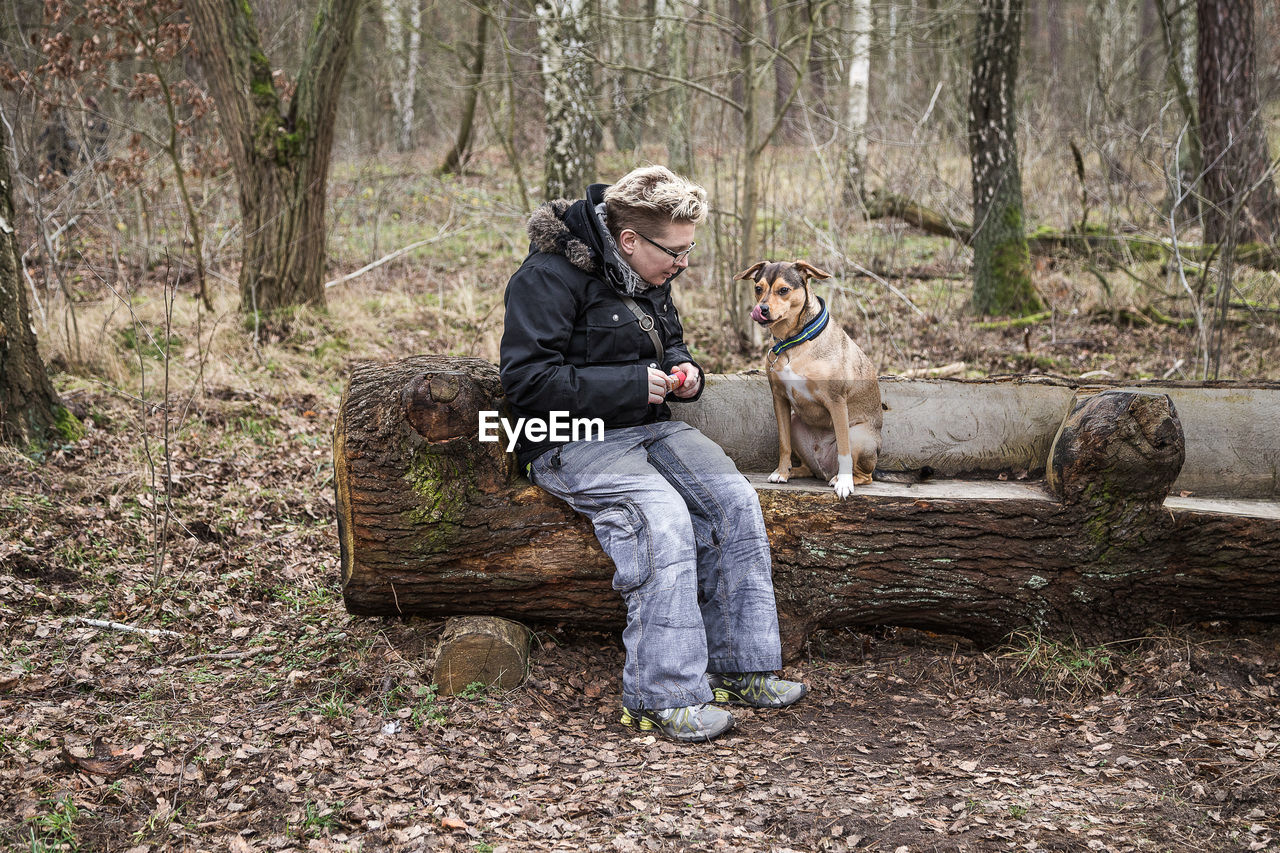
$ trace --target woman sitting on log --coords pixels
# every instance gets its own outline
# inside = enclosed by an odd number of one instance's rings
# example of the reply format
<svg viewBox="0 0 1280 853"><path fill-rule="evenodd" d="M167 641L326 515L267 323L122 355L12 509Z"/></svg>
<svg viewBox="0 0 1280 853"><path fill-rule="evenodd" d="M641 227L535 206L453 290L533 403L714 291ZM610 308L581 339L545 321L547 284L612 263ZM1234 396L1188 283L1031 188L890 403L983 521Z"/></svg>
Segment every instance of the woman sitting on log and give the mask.
<svg viewBox="0 0 1280 853"><path fill-rule="evenodd" d="M560 200L541 205L528 222L532 251L507 285L505 325L501 346L501 378L512 417L526 419L516 449L518 462L537 486L560 498L592 522L598 541L615 566L613 583L627 606L622 723L685 741L708 740L730 730L732 714L707 704L714 701L770 708L786 707L806 695L806 685L774 677L782 662L769 547L757 494L718 445L691 426L671 419L667 399L694 401L703 389L703 374L688 352L670 284L688 266L695 230L706 217L706 190L658 165L634 170L612 186L591 185L583 201ZM601 420L605 430L589 439L557 441L551 429L528 430L527 424L562 422L564 418Z"/></svg>

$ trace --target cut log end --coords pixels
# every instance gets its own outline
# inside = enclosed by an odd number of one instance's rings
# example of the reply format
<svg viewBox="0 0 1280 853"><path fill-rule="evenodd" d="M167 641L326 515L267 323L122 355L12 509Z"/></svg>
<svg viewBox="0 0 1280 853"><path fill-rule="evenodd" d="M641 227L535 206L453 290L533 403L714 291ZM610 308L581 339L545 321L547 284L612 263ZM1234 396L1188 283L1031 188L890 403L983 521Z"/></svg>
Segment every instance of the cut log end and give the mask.
<svg viewBox="0 0 1280 853"><path fill-rule="evenodd" d="M491 616L466 616L452 618L447 621L438 646L433 668L434 679L442 695L456 695L477 684L505 691L518 687L527 673L531 633L526 627L515 622Z"/></svg>
<svg viewBox="0 0 1280 853"><path fill-rule="evenodd" d="M1161 505L1182 468L1185 457L1184 434L1172 401L1167 394L1128 390L1113 390L1076 399L1054 442L1047 471L1048 487L1068 504L1092 504L1105 514L1122 512L1131 504Z"/></svg>

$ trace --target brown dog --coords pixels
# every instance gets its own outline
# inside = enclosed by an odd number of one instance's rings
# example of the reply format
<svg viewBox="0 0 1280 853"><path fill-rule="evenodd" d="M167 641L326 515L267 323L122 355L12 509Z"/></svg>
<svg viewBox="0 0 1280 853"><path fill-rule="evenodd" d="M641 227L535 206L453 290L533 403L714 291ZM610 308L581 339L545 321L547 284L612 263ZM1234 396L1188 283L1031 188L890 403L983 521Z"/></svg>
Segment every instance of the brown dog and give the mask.
<svg viewBox="0 0 1280 853"><path fill-rule="evenodd" d="M809 279L827 279L831 275L804 262L759 262L736 277L755 282L756 301L751 318L768 328L775 340L768 356L768 372L779 437L779 463L769 482L787 482L790 477L812 475L827 480L841 500L851 494L855 485L870 484L880 448L883 415L877 375L867 356L837 323L830 323L825 304L809 287ZM793 451L804 464L792 467Z"/></svg>

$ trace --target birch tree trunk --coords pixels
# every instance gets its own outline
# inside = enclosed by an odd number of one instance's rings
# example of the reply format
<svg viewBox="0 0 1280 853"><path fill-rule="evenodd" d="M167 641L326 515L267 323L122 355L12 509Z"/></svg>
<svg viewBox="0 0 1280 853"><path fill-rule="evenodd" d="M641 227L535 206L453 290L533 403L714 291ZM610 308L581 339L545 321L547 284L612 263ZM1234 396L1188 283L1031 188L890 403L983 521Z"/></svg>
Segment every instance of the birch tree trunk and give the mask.
<svg viewBox="0 0 1280 853"><path fill-rule="evenodd" d="M1197 0L1199 109L1204 165L1204 220L1205 242L1275 242L1280 233L1280 202L1272 176L1265 130L1266 124L1260 110L1257 85L1254 14L1253 0Z"/></svg>
<svg viewBox="0 0 1280 853"><path fill-rule="evenodd" d="M548 199L579 197L595 175L595 160L599 145L600 132L592 107L594 100L593 66L587 54L587 0L540 0L537 6L543 77L546 132L544 196Z"/></svg>
<svg viewBox="0 0 1280 853"><path fill-rule="evenodd" d="M862 206L865 195L866 127L869 110L870 46L871 13L870 0L848 0L850 16L849 68L847 94L842 199L846 207Z"/></svg>
<svg viewBox="0 0 1280 853"><path fill-rule="evenodd" d="M383 12L393 73L390 85L395 115L397 149L403 153L414 149L415 107L417 92L417 71L421 60L422 10L421 0L384 0Z"/></svg>
<svg viewBox="0 0 1280 853"><path fill-rule="evenodd" d="M238 180L243 241L240 277L241 310L247 313L270 312L292 305L325 305L323 277L327 254L326 199L336 108L362 0L322 0L304 52L293 95L286 105L277 91L251 6L243 0L192 0L187 5L202 66L217 104L219 119Z"/></svg>
<svg viewBox="0 0 1280 853"><path fill-rule="evenodd" d="M69 416L62 407L38 353L37 341L30 317L15 228L10 167L10 147L7 129L0 129L0 443L19 447L44 446L58 422Z"/></svg>
<svg viewBox="0 0 1280 853"><path fill-rule="evenodd" d="M969 140L974 214L973 309L978 314L1025 315L1040 309L1040 302L1031 284L1029 253L1025 236L1021 182L1016 139L1015 95L1024 0L982 0L974 35L973 64L969 95Z"/></svg>

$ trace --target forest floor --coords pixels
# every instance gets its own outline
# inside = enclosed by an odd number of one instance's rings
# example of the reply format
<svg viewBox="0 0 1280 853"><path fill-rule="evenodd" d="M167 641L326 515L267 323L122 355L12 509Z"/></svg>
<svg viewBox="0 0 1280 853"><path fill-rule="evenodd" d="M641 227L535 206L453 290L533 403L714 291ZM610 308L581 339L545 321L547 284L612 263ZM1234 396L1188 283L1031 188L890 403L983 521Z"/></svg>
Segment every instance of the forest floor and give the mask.
<svg viewBox="0 0 1280 853"><path fill-rule="evenodd" d="M816 634L787 674L811 686L806 700L786 712L739 711L737 728L714 744L678 745L619 725L619 637L537 624L528 680L512 692L439 696L428 663L441 622L351 617L342 606L332 491L331 431L351 361L437 351L496 358L501 288L513 264L498 252L467 270L444 263L385 269L331 292L330 311L276 330L240 323L232 292L219 291L221 314L193 325L189 308L167 330L158 294L80 317L86 353L64 345L51 357L62 398L87 424L86 434L37 458L0 450L0 848L30 851L405 851L1280 850L1280 625L1219 623L1160 628L1122 643L1090 648L1023 635L984 650L956 638L875 627ZM838 314L886 374L965 360L967 376L1043 371L1069 376L1101 370L1118 379L1193 378L1203 347L1192 327L1145 319L1126 301L1088 307L1075 289L1092 276L1036 272L1054 318L1029 327L981 328L964 314L960 261L941 285L918 277L895 282L923 311L872 284ZM1221 351L1224 378L1270 379L1280 352L1273 308L1234 312ZM721 312L697 294L698 270L688 275L686 322L709 369L722 373L758 366L759 355L719 345ZM1257 279L1270 306L1279 288L1273 277Z"/></svg>
<svg viewBox="0 0 1280 853"><path fill-rule="evenodd" d="M165 513L147 479L135 408L108 391L71 392L66 399L94 424L85 437L36 462L12 452L0 459L0 619L5 637L0 683L0 845L20 850L798 850L1262 850L1280 846L1280 626L1194 625L1109 647L1084 649L1023 639L1007 648L980 650L954 639L894 630L819 633L789 674L810 684L811 696L787 712L741 712L732 735L709 745L677 745L618 725L620 645L616 637L538 625L529 680L511 693L442 697L433 688L427 655L441 624L431 621L391 622L347 615L340 600L329 454L337 398L210 387L171 446L169 541L160 572L155 570ZM88 618L139 627L151 635L90 623ZM152 435L150 454L162 461L163 445Z"/></svg>

